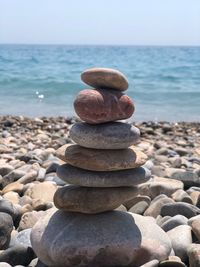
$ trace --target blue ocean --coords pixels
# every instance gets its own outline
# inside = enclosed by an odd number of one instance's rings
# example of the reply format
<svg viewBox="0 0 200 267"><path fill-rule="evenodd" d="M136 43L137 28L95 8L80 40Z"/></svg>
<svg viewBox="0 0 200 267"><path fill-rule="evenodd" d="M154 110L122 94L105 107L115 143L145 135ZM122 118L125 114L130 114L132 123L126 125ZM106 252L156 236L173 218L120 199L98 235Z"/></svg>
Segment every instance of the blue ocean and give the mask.
<svg viewBox="0 0 200 267"><path fill-rule="evenodd" d="M129 88L126 92L134 101L136 109L135 113L132 119L138 121L145 121L149 120L158 121L200 121L200 47L168 47L134 46L82 46L48 45L0 45L0 115L21 115L34 117L45 116L58 116L60 115L68 117L75 115L73 109L73 101L75 97L80 90L89 87L81 82L80 77L80 73L84 70L91 67L103 67L116 68L125 74L129 81Z"/></svg>

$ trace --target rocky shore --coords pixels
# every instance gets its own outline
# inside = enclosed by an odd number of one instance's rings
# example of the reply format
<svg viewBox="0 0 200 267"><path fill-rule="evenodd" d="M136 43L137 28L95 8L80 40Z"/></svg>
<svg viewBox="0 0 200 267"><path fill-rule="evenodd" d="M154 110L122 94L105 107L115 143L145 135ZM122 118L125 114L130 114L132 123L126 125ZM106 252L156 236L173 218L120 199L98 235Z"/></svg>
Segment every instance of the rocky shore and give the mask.
<svg viewBox="0 0 200 267"><path fill-rule="evenodd" d="M62 117L52 118L31 118L11 116L1 116L0 121L0 188L1 192L0 201L0 266L35 266L40 267L44 266L36 257L32 249L30 241L30 232L35 223L53 207L53 197L56 190L65 184L56 174L57 167L63 162L56 156L56 150L65 144L72 143L69 134L69 128L79 119ZM141 123L132 123L141 131L141 137L137 147L150 158L145 165L153 173L150 180L138 185L140 195L121 205L118 209L135 213L145 216L151 216L158 226L164 230L171 241L172 247L171 255L165 261L159 262L152 257L152 261L146 267L182 266L200 267L200 156L200 123L192 123L145 122Z"/></svg>

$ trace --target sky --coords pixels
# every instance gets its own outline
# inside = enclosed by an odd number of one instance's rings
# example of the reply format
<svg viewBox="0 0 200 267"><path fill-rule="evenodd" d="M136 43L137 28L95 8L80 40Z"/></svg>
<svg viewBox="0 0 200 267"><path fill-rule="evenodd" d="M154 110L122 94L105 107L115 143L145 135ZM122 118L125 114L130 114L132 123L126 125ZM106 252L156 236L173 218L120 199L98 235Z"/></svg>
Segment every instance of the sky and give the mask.
<svg viewBox="0 0 200 267"><path fill-rule="evenodd" d="M0 43L23 44L72 44L123 45L200 45L200 0L0 0Z"/></svg>

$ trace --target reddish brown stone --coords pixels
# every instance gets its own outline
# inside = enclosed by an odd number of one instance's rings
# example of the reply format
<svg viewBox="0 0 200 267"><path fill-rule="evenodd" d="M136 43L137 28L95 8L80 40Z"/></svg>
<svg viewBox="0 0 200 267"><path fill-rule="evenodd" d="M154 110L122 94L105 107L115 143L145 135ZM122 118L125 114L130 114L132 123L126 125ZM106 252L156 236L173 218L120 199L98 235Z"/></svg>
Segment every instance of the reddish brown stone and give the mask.
<svg viewBox="0 0 200 267"><path fill-rule="evenodd" d="M131 99L126 95L120 92L113 90L109 90L99 89L95 90L91 89L85 89L80 92L76 98L74 102L74 107L77 114L82 120L88 123L95 124L125 119L130 118L134 111L134 105Z"/></svg>

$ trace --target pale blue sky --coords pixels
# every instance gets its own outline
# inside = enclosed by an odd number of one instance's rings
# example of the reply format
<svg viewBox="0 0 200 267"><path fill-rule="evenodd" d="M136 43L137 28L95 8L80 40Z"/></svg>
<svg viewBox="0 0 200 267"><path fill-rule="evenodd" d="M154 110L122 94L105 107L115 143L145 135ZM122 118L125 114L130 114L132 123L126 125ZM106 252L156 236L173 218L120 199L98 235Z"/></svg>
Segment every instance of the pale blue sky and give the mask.
<svg viewBox="0 0 200 267"><path fill-rule="evenodd" d="M13 43L66 44L101 44L154 45L200 45L200 0L0 0L0 43Z"/></svg>

